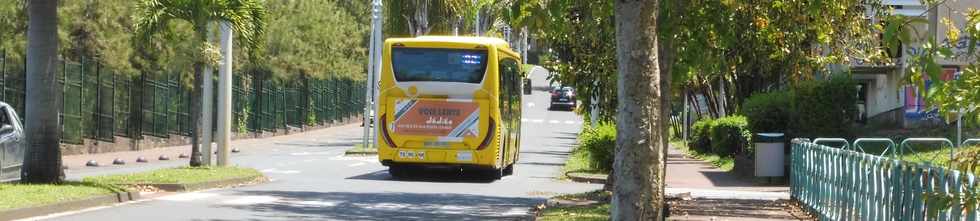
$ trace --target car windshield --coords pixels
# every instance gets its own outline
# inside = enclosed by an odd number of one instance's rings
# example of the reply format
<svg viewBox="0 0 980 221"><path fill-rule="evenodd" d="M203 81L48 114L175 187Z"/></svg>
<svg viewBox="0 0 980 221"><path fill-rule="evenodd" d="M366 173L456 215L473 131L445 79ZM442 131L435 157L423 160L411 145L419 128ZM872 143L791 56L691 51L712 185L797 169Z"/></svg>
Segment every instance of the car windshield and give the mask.
<svg viewBox="0 0 980 221"><path fill-rule="evenodd" d="M400 82L423 81L450 82L473 83L480 83L484 76L487 65L487 50L453 49L413 48L394 48L392 54L392 64L394 73L396 80Z"/></svg>

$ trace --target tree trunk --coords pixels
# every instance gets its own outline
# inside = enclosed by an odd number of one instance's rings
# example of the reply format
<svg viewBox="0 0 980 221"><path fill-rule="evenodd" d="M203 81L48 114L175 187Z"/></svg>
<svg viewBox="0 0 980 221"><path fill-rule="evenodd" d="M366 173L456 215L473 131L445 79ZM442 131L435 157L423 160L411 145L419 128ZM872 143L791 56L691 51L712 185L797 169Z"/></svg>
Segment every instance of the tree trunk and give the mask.
<svg viewBox="0 0 980 221"><path fill-rule="evenodd" d="M614 170L615 181L612 199L612 220L663 220L665 155L666 140L665 93L669 82L661 74L658 63L657 36L656 32L658 0L621 0L616 2L615 12L616 18L619 100L617 120L617 142Z"/></svg>
<svg viewBox="0 0 980 221"><path fill-rule="evenodd" d="M60 147L61 132L58 119L58 112L53 110L60 110L58 91L58 84L56 76L58 45L57 29L58 23L57 0L30 0L28 4L28 27L27 36L28 40L27 57L26 96L25 117L25 132L27 149L22 170L22 181L26 183L58 183L64 180Z"/></svg>
<svg viewBox="0 0 980 221"><path fill-rule="evenodd" d="M194 75L190 104L191 132L191 156L189 166L196 167L202 166L202 158L201 147L202 124L201 119L202 112L201 110L202 94L204 62L199 60L193 63ZM195 35L201 44L203 45L206 40L207 30L206 22L200 22L203 24L195 25Z"/></svg>

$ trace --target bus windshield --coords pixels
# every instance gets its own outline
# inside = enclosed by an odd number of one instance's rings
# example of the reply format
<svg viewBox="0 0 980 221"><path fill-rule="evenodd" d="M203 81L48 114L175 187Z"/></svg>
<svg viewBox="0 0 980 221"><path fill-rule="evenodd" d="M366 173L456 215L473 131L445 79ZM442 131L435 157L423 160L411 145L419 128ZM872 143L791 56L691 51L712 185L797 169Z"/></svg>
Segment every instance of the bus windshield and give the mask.
<svg viewBox="0 0 980 221"><path fill-rule="evenodd" d="M487 50L451 49L417 48L393 48L391 57L393 69L396 80L400 82L423 81L448 82L473 83L480 83L484 76L487 66Z"/></svg>

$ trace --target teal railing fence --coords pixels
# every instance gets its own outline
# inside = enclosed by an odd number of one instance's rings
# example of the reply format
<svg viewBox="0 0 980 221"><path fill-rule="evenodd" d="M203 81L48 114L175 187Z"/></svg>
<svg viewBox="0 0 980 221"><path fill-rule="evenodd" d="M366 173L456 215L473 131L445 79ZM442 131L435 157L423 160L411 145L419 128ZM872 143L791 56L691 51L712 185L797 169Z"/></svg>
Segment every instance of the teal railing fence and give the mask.
<svg viewBox="0 0 980 221"><path fill-rule="evenodd" d="M865 153L848 148L837 148L806 141L793 140L791 154L791 194L802 206L815 214L822 220L979 220L977 193L978 182L973 173L947 169L942 167L897 160L879 152L874 154ZM896 147L893 142L887 148L892 150Z"/></svg>

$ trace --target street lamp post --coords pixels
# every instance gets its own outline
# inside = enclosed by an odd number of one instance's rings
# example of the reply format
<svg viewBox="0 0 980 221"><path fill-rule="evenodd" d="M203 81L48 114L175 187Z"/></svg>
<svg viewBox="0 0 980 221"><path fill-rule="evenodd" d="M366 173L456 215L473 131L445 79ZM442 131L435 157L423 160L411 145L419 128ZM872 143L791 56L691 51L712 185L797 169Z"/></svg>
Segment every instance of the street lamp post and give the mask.
<svg viewBox="0 0 980 221"><path fill-rule="evenodd" d="M372 135L371 128L371 112L374 108L375 94L377 78L381 69L381 52L380 54L382 37L382 4L381 0L373 0L372 5L372 28L370 44L368 75L365 87L365 104L363 116L364 133L363 136L363 147L367 148L371 147L371 139Z"/></svg>

